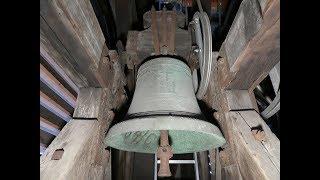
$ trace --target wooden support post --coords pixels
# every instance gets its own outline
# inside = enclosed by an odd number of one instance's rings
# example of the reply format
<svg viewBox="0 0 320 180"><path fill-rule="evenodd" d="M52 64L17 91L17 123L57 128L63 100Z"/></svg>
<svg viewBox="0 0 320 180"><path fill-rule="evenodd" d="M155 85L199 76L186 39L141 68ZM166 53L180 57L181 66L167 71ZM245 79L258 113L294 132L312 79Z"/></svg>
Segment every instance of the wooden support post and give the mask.
<svg viewBox="0 0 320 180"><path fill-rule="evenodd" d="M198 159L199 175L199 179L204 180L209 180L211 179L210 175L209 171L210 173L209 164L208 151L201 151L203 152L198 152L197 155Z"/></svg>
<svg viewBox="0 0 320 180"><path fill-rule="evenodd" d="M160 46L158 29L157 20L157 14L155 10L154 5L151 10L151 14L152 18L151 23L152 36L154 51L155 55L159 55L160 53Z"/></svg>
<svg viewBox="0 0 320 180"><path fill-rule="evenodd" d="M180 28L184 26L184 17L183 13L176 12L167 10L163 11L156 11L153 9L145 13L143 17L145 30L141 31L130 31L128 32L126 48L128 59L134 64L128 63L128 69L133 68L133 66L139 66L142 61L148 57L152 55L167 54L174 55L178 55L186 59L188 59L192 43L191 42L191 37L188 31ZM166 26L162 26L163 22L167 24Z"/></svg>
<svg viewBox="0 0 320 180"><path fill-rule="evenodd" d="M256 111L257 109L252 92L254 86L258 84L268 74L270 70L279 60L279 0L273 0L267 5L259 1L243 0L227 37L220 50L217 67L212 69L213 78L210 82L204 101L207 105L216 110L214 117L218 123L228 143L218 152L221 169L221 179L279 179L280 169L278 166L280 158L278 154L280 149L279 144L280 142L267 126ZM259 128L261 124L263 132L254 128ZM269 142L269 144L264 143Z"/></svg>

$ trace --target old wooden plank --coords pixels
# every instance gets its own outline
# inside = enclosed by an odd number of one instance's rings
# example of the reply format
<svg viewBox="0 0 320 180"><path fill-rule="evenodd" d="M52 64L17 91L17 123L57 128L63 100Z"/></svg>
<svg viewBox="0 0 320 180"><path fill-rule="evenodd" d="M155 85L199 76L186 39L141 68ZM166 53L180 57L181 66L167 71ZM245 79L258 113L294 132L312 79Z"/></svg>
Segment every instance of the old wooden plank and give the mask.
<svg viewBox="0 0 320 180"><path fill-rule="evenodd" d="M88 80L91 86L99 86L100 85L97 80L97 76L100 76L96 72L99 62L104 44L105 40L91 5L90 1L78 0L74 1L68 0L67 1L57 0L49 1L45 0L40 2L40 15L54 32L56 36L74 59L73 66L78 66L81 72Z"/></svg>
<svg viewBox="0 0 320 180"><path fill-rule="evenodd" d="M240 112L232 112L228 113L229 119L231 121L234 123L234 137L237 142L236 144L237 160L241 174L244 179L280 179L280 154L277 153L280 151L280 143L279 141L267 126L265 123L255 111L242 111ZM266 135L265 140L261 141L257 140L254 136L251 129L259 126L262 126L263 131ZM268 142L269 146L268 148L272 147L269 151L263 141Z"/></svg>
<svg viewBox="0 0 320 180"><path fill-rule="evenodd" d="M112 92L112 90L108 88L95 88L89 87L91 88L81 88L80 91L77 101L77 103L73 116L74 119L84 119L101 120L105 118L106 112L112 109L118 109L127 99L126 94L124 94L124 90L123 88L119 88L114 92Z"/></svg>
<svg viewBox="0 0 320 180"><path fill-rule="evenodd" d="M77 100L77 105L74 112L73 117L73 118L88 119L97 119L98 117L100 105L103 97L103 89L101 88L96 88L90 87L88 88L81 88Z"/></svg>
<svg viewBox="0 0 320 180"><path fill-rule="evenodd" d="M45 84L52 90L57 94L70 105L70 106L75 107L76 99L76 97L67 90L52 74L41 64L40 65L40 80Z"/></svg>
<svg viewBox="0 0 320 180"><path fill-rule="evenodd" d="M237 110L243 110L254 109L254 107L251 100L248 90L227 90L225 91L228 105L230 111Z"/></svg>
<svg viewBox="0 0 320 180"><path fill-rule="evenodd" d="M47 95L40 91L40 105L42 106L62 119L67 122L71 119L70 114L68 111L63 108L49 97Z"/></svg>
<svg viewBox="0 0 320 180"><path fill-rule="evenodd" d="M221 52L227 59L230 69L230 77L224 83L224 87L231 89L249 89L263 74L267 74L280 60L280 6L279 0L274 0L268 9L263 15L258 11L260 7L252 14L248 12L253 8L247 5L257 1L243 1L236 19L232 26L230 31L221 51ZM247 7L248 11L244 11L245 7ZM238 48L237 51L232 48ZM248 25L244 22L250 23ZM256 24L251 22L257 22ZM244 40L240 38L246 38ZM251 18L244 18L249 17ZM257 20L262 19L264 20Z"/></svg>
<svg viewBox="0 0 320 180"><path fill-rule="evenodd" d="M153 6L151 10L151 26L152 38L154 51L155 55L159 55L160 53L160 48L159 35L157 21L157 16L154 6Z"/></svg>
<svg viewBox="0 0 320 180"><path fill-rule="evenodd" d="M74 59L63 45L56 35L40 15L40 54L47 63L51 66L68 82L72 81L73 83L68 84L75 84L77 87L72 86L76 90L81 87L85 87L89 86L89 83L85 76L79 72L79 68Z"/></svg>
<svg viewBox="0 0 320 180"><path fill-rule="evenodd" d="M216 149L211 149L208 151L209 161L209 168L210 178L211 180L215 180L216 178L216 158L215 160L216 156Z"/></svg>
<svg viewBox="0 0 320 180"><path fill-rule="evenodd" d="M220 161L219 152L218 148L216 149L215 150L215 180L221 180L221 165Z"/></svg>
<svg viewBox="0 0 320 180"><path fill-rule="evenodd" d="M198 162L199 174L199 178L202 180L208 180L210 179L210 175L209 171L210 171L208 164L209 164L208 159L208 151L201 151L203 152L198 152L197 154Z"/></svg>
<svg viewBox="0 0 320 180"><path fill-rule="evenodd" d="M269 127L263 120L257 112L251 111L242 111L244 112L239 112L239 113L250 127L253 128L260 126L262 126L262 128L265 134L265 140L264 140L261 142L265 149L266 149L269 156L276 168L280 171L280 141L276 136L271 130Z"/></svg>
<svg viewBox="0 0 320 180"><path fill-rule="evenodd" d="M49 60L46 59L42 56L41 49L43 49L40 44L40 63L46 67L50 67L49 70L49 71L53 73L53 76L56 77L59 81L60 82L64 82L69 86L67 87L66 87L75 97L79 90L79 88L78 87L64 71L57 63L53 61L51 57L48 58ZM47 55L47 52L43 52L46 53Z"/></svg>
<svg viewBox="0 0 320 180"><path fill-rule="evenodd" d="M154 53L152 34L152 32L150 28L145 30L138 33L136 48L137 55L138 59L138 64L144 60L146 58L150 56ZM188 31L177 28L175 34L174 40L175 48L175 54L181 56L186 59L188 59L189 54L191 47L191 37L188 32Z"/></svg>
<svg viewBox="0 0 320 180"><path fill-rule="evenodd" d="M261 74L265 73L270 71L272 67L278 63L280 59L280 4L279 0L274 0L264 17L264 20L261 28L249 43L245 50L241 54L234 65L231 69L231 71L236 72L236 77L229 86L232 88L248 88L255 80L259 78ZM240 79L246 80L240 83Z"/></svg>
<svg viewBox="0 0 320 180"><path fill-rule="evenodd" d="M59 126L55 124L40 116L40 129L55 136L57 136L59 134L60 130L59 131L60 127Z"/></svg>
<svg viewBox="0 0 320 180"><path fill-rule="evenodd" d="M259 1L244 0L240 5L236 15L225 40L221 48L225 51L227 61L231 68L240 54L245 49L246 45L251 39L258 31L261 27L263 21L263 17L261 13L260 5Z"/></svg>
<svg viewBox="0 0 320 180"><path fill-rule="evenodd" d="M160 21L161 25L160 23L159 25L157 19L151 19L156 21L158 29L159 40L160 52L161 54L166 55L168 52L168 26L166 25L165 27L163 24L167 24L167 12L166 8L164 7L161 12L160 19L161 19Z"/></svg>
<svg viewBox="0 0 320 180"><path fill-rule="evenodd" d="M168 24L170 24L166 27L168 27L168 52L169 54L174 55L175 53L175 40L176 28L177 18L177 14L168 14Z"/></svg>
<svg viewBox="0 0 320 180"><path fill-rule="evenodd" d="M114 116L113 112L110 112L107 118L102 121L78 120L71 120L62 130L59 134L52 142L45 152L40 158L40 179L53 179L57 180L68 179L102 179L106 173L108 163L110 163L109 158L109 152L104 147L102 139L104 136L104 132L108 127ZM64 152L60 160L51 160L52 154L58 149L63 149Z"/></svg>

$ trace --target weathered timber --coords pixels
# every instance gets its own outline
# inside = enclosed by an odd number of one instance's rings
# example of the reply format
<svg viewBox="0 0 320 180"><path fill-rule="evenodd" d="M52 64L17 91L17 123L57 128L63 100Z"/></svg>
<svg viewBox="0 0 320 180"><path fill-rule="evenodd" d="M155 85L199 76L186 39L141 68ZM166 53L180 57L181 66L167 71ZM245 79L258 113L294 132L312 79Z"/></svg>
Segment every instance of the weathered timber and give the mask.
<svg viewBox="0 0 320 180"><path fill-rule="evenodd" d="M90 85L87 79L84 75L79 72L79 68L74 59L63 45L56 35L40 15L40 54L42 58L61 75L67 82L73 81L69 84L75 84L76 88L73 89L77 89L81 87L86 87Z"/></svg>
<svg viewBox="0 0 320 180"><path fill-rule="evenodd" d="M41 64L40 65L40 80L45 84L58 95L66 102L70 105L70 106L75 107L76 101L76 97L67 90L52 74Z"/></svg>
<svg viewBox="0 0 320 180"><path fill-rule="evenodd" d="M87 79L89 86L98 87L103 87L105 86L101 79L101 75L97 71L103 48L105 44L105 40L91 5L89 1L79 0L73 1L69 0L65 1L59 0L47 1L49 0L44 0L40 2L40 16L52 31L51 36L54 35L55 41L60 41L63 46L72 58L66 59L71 61L67 62L73 67L77 67L79 72Z"/></svg>
<svg viewBox="0 0 320 180"><path fill-rule="evenodd" d="M227 100L228 107L230 111L239 110L243 110L254 109L254 107L251 100L250 95L248 91L249 90L227 90L225 91Z"/></svg>
<svg viewBox="0 0 320 180"><path fill-rule="evenodd" d="M215 180L221 180L221 166L219 154L219 150L217 149L215 149L215 172L214 177L215 175Z"/></svg>
<svg viewBox="0 0 320 180"><path fill-rule="evenodd" d="M160 49L159 36L157 19L157 15L154 7L152 7L151 12L152 19L151 22L152 20L151 26L152 36L153 46L155 55L159 55L160 53Z"/></svg>
<svg viewBox="0 0 320 180"><path fill-rule="evenodd" d="M225 74L226 79L223 86L228 89L249 89L259 79L263 79L262 76L266 76L269 72L280 60L280 0L273 0L263 15L258 1L243 1L240 6L239 10L226 39L220 50L220 55L226 59L230 69Z"/></svg>
<svg viewBox="0 0 320 180"><path fill-rule="evenodd" d="M47 95L40 91L40 105L42 106L54 114L62 119L67 122L71 119L70 114L68 111L63 108L49 97Z"/></svg>
<svg viewBox="0 0 320 180"><path fill-rule="evenodd" d="M134 69L134 65L138 63L139 62L137 48L137 40L139 35L139 31L128 31L127 41L126 45L127 59L127 65L128 69Z"/></svg>
<svg viewBox="0 0 320 180"><path fill-rule="evenodd" d="M80 91L79 96L77 100L77 105L74 112L73 117L73 118L78 119L104 120L102 119L104 119L105 112L111 109L118 109L127 99L126 95L123 88L113 93L109 88L94 88L90 87L92 88L81 88Z"/></svg>
<svg viewBox="0 0 320 180"><path fill-rule="evenodd" d="M236 163L236 155L234 149L234 141L232 129L233 124L229 120L228 122L223 114L229 111L228 99L227 99L225 90L223 89L221 85L225 77L224 75L225 65L222 58L218 62L216 67L212 69L212 74L211 79L209 82L208 89L204 97L203 101L211 108L218 111L213 114L213 118L217 121L224 136L227 142L227 144L223 146L221 151L218 153L219 157L218 162L219 160L220 173L217 178L221 177L221 179L241 179L241 176L238 165Z"/></svg>
<svg viewBox="0 0 320 180"><path fill-rule="evenodd" d="M90 87L88 88L81 88L77 100L77 105L73 114L73 118L88 119L92 119L96 120L98 118L100 105L102 101L102 98L106 98L107 97L103 97L103 90L102 88L98 88Z"/></svg>
<svg viewBox="0 0 320 180"><path fill-rule="evenodd" d="M244 179L280 179L280 142L263 120L257 112L253 111L241 111L239 112L229 112L227 115L227 120L231 121L234 125L234 137L237 142L235 148L237 156L237 161L241 174ZM264 135L262 139L258 140L254 137L253 130L258 127Z"/></svg>
<svg viewBox="0 0 320 180"><path fill-rule="evenodd" d="M131 66L138 66L145 59L150 56L160 54L168 54L177 55L183 57L184 59L188 59L190 53L191 47L191 37L188 31L182 29L175 25L177 22L177 15L171 11L155 11L151 11L150 14L155 20L151 21L151 27L142 31L130 31L128 32L126 49L128 58L128 61L130 61L129 69L134 68ZM161 26L165 21L167 26Z"/></svg>
<svg viewBox="0 0 320 180"><path fill-rule="evenodd" d="M59 134L60 130L59 131L60 127L59 126L55 124L40 116L40 129L55 136L57 136Z"/></svg>
<svg viewBox="0 0 320 180"><path fill-rule="evenodd" d="M199 178L202 180L208 180L210 179L210 175L209 171L210 171L208 164L209 164L208 159L208 151L201 151L203 152L198 152L197 155L198 160L199 174Z"/></svg>
<svg viewBox="0 0 320 180"><path fill-rule="evenodd" d="M41 64L49 70L52 74L59 82L63 82L66 83L66 89L70 92L75 96L76 96L79 90L78 86L74 83L64 71L61 67L50 58L48 59L50 60L45 59L42 55L41 50L42 49L40 46L40 64Z"/></svg>
<svg viewBox="0 0 320 180"><path fill-rule="evenodd" d="M210 174L210 178L208 179L213 180L217 179L216 178L216 149L212 149L208 151L209 157L209 167L211 172Z"/></svg>
<svg viewBox="0 0 320 180"><path fill-rule="evenodd" d="M100 121L82 120L71 120L62 130L59 134L52 142L40 158L40 179L53 179L57 180L68 179L110 179L110 177L106 178L105 175L109 173L106 172L108 162L110 163L108 150L105 149L102 140L104 136L104 132L108 127L114 116L113 112L109 111L106 119ZM60 160L51 160L53 153L59 149L63 149L64 152Z"/></svg>

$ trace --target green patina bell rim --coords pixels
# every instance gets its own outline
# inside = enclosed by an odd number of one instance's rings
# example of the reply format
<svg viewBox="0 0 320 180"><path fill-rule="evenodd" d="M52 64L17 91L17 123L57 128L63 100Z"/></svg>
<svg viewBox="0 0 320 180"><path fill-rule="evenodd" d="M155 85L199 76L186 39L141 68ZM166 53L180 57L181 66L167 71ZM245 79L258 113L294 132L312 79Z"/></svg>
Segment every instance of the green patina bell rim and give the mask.
<svg viewBox="0 0 320 180"><path fill-rule="evenodd" d="M208 122L194 118L186 117L172 116L167 116L146 117L133 119L121 122L113 126L109 131L105 139L105 145L121 150L133 152L148 153L156 153L158 146L159 146L160 130L168 130L170 143L174 154L190 153L208 150L222 146L226 142L218 127Z"/></svg>

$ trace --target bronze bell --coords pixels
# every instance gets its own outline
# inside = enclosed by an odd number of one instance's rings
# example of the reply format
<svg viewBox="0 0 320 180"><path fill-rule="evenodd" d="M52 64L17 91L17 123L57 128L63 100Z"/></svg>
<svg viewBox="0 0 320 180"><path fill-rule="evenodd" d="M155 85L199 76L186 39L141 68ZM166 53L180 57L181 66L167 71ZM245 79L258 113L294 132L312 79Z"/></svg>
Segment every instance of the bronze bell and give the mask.
<svg viewBox="0 0 320 180"><path fill-rule="evenodd" d="M149 60L142 64L138 70L136 86L132 102L129 109L125 120L114 125L109 131L105 139L106 145L120 150L145 153L156 153L159 146L160 130L167 130L171 147L174 154L189 153L203 151L222 146L226 142L219 129L211 123L205 121L197 102L192 81L191 70L184 62L174 58L168 57L160 57Z"/></svg>

